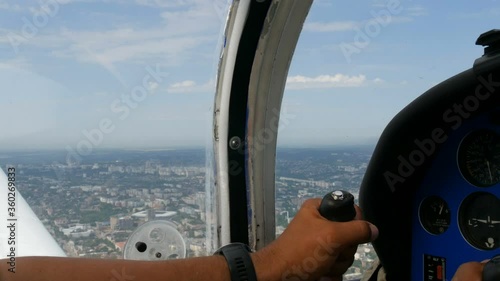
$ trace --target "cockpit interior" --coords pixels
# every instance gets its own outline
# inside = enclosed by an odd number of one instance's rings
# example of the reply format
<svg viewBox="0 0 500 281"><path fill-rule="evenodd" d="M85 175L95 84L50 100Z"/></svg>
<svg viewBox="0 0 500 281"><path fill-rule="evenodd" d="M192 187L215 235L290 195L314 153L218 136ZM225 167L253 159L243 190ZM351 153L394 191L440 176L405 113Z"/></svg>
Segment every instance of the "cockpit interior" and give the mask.
<svg viewBox="0 0 500 281"><path fill-rule="evenodd" d="M372 244L379 261L371 276L348 280L381 281L378 273L383 272L385 280L438 281L450 280L459 266L465 262L491 259L500 254L500 30L493 26L470 38L469 44L484 52L466 68L435 83L395 115L380 135L361 182L357 198L365 219L379 227L380 235ZM289 82L289 69L313 0L227 0L227 14L223 15L225 25L221 40L221 49L216 58L218 66L214 86L215 95L210 112L210 149L204 194L186 199L191 203L206 201L206 223L206 248L211 251L232 242L242 242L257 251L276 239L277 228L276 183L276 167L278 136L285 88ZM153 220L137 227L124 247L124 259L155 260L184 258L189 247L173 223ZM400 13L399 1L382 2L384 9L371 21L365 22L366 35L354 39L371 41L385 24L384 20ZM19 222L21 232L31 227L43 230L43 225L33 212L29 211L25 220ZM46 248L35 254L52 253L65 255L45 229ZM483 275L485 281L499 281L500 265L489 266ZM166 210L161 213L142 210L133 214L142 219L174 215ZM23 233L27 248L34 247L35 231ZM100 63L123 82L110 62L102 58ZM182 87L195 85L194 81L185 81L168 88L173 91ZM180 246L170 250L163 241L167 236ZM344 29L352 23L344 21L343 25L328 25L322 29ZM22 197L18 195L19 206L31 210ZM6 186L9 178L0 173L1 184ZM145 88L154 90L159 84L151 82ZM0 206L3 210L7 201L2 193ZM159 73L148 67L147 71L153 78ZM343 49L351 56L359 49ZM124 169L116 168L120 161L111 164L122 175ZM71 55L67 52L55 52L62 58ZM0 219L6 222L7 214L2 211ZM176 13L164 13L164 17L176 17ZM87 54L81 61L96 59ZM112 128L108 122L100 127L106 129ZM161 186L174 190L175 184ZM127 37L128 29L117 37ZM0 238L4 239L9 234L0 232ZM445 33L442 44L449 44ZM145 171L156 164L147 163ZM188 206L185 211L198 214ZM360 109L358 115L370 114ZM311 80L298 75L295 79ZM196 179L203 188L205 181ZM84 44L70 49L86 48ZM179 172L187 177L188 170ZM180 5L187 1L172 1ZM320 1L322 5L329 5L328 1ZM400 16L399 21L411 21ZM130 106L127 114L136 109ZM148 59L146 55L136 60ZM146 3L160 1L136 1Z"/></svg>

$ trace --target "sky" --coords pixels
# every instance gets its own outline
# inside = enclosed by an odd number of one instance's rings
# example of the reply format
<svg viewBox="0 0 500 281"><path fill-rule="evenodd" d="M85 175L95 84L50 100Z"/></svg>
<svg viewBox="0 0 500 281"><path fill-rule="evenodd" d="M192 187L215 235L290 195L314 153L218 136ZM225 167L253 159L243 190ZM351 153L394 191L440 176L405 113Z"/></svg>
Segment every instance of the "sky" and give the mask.
<svg viewBox="0 0 500 281"><path fill-rule="evenodd" d="M0 116L4 126L0 134L0 150L21 149L75 149L82 140L89 140L95 148L159 148L204 146L211 142L212 110L218 59L228 4L226 0L43 0L38 1L0 0ZM475 59L482 55L483 48L474 44L479 34L500 26L500 6L498 1L426 1L388 0L352 1L316 0L307 19L290 68L282 109L287 115L287 122L279 129L279 146L320 146L342 144L374 144L390 119L410 102L436 84L471 67ZM133 94L141 99L131 100Z"/></svg>

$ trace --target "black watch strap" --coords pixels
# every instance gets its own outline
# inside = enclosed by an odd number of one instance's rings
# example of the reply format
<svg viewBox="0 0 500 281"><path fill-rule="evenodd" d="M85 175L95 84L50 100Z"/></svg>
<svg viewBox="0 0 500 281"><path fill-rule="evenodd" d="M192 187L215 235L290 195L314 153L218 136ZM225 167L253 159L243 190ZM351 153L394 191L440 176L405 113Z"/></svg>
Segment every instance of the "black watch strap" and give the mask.
<svg viewBox="0 0 500 281"><path fill-rule="evenodd" d="M251 252L250 248L246 245L242 243L232 243L222 247L215 252L214 255L223 255L227 262L230 271L231 281L257 281L255 269L249 253Z"/></svg>

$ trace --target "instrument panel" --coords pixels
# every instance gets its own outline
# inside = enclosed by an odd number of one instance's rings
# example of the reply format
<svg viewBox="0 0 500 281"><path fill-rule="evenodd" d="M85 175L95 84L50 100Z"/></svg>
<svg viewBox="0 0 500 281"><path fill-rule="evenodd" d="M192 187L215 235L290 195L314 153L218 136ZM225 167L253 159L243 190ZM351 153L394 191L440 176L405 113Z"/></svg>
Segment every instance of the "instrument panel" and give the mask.
<svg viewBox="0 0 500 281"><path fill-rule="evenodd" d="M450 280L457 268L463 263L471 261L479 261L490 258L500 253L500 126L495 121L499 111L495 110L469 120L448 134L446 143L436 155L414 198L414 209L412 236L412 275L418 280Z"/></svg>
<svg viewBox="0 0 500 281"><path fill-rule="evenodd" d="M475 44L485 46L484 55L474 61L473 67L449 78L425 92L397 114L385 128L374 151L361 185L359 200L365 219L377 225L380 233L377 239L372 242L388 280L392 281L403 280L450 280L459 266L467 262L486 260L500 254L500 94L500 30L491 30L480 35Z"/></svg>

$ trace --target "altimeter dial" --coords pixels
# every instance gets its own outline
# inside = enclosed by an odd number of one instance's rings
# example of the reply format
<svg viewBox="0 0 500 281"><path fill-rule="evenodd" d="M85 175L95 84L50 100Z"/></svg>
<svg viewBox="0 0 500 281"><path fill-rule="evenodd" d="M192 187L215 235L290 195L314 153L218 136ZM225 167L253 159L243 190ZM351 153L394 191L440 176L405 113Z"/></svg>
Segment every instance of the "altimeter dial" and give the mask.
<svg viewBox="0 0 500 281"><path fill-rule="evenodd" d="M470 183L479 187L488 187L500 182L500 136L490 130L478 130L467 135L463 140L460 145L458 153L458 163L460 171L465 179Z"/></svg>

